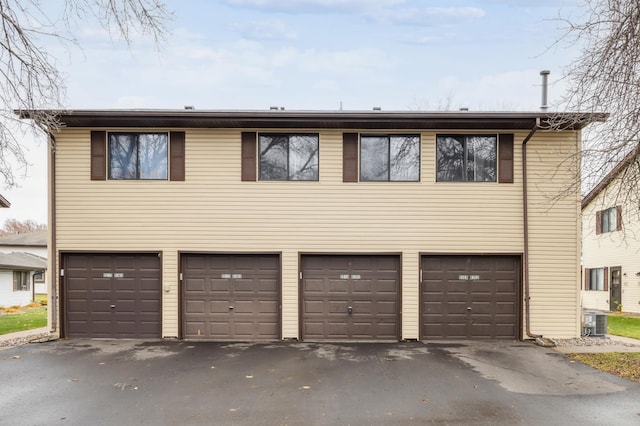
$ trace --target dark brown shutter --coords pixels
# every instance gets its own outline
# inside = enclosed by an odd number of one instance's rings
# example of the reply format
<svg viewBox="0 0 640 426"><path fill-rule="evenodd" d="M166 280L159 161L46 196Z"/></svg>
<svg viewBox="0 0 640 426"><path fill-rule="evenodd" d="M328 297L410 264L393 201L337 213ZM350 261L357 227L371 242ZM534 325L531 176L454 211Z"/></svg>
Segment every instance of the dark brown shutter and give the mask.
<svg viewBox="0 0 640 426"><path fill-rule="evenodd" d="M499 137L498 153L499 151L498 182L501 183L514 183L514 134L500 134Z"/></svg>
<svg viewBox="0 0 640 426"><path fill-rule="evenodd" d="M106 131L91 131L90 140L91 146L90 150L91 154L91 180L106 180Z"/></svg>
<svg viewBox="0 0 640 426"><path fill-rule="evenodd" d="M343 182L358 182L358 133L343 133Z"/></svg>
<svg viewBox="0 0 640 426"><path fill-rule="evenodd" d="M617 219L616 222L617 226L616 229L617 231L621 231L622 229L622 206L616 206Z"/></svg>
<svg viewBox="0 0 640 426"><path fill-rule="evenodd" d="M242 132L241 137L241 181L256 181L256 153L257 149L256 144L256 132Z"/></svg>
<svg viewBox="0 0 640 426"><path fill-rule="evenodd" d="M590 269L586 268L584 270L584 290L589 290L590 284Z"/></svg>
<svg viewBox="0 0 640 426"><path fill-rule="evenodd" d="M170 172L169 177L171 181L185 181L185 140L186 136L184 131L178 131L176 132L170 132Z"/></svg>
<svg viewBox="0 0 640 426"><path fill-rule="evenodd" d="M601 219L602 215L602 211L598 211L596 214L596 235L598 235L602 233L602 223Z"/></svg>
<svg viewBox="0 0 640 426"><path fill-rule="evenodd" d="M609 268L605 266L603 276L604 274L604 282L603 286L604 291L608 291L609 289Z"/></svg>

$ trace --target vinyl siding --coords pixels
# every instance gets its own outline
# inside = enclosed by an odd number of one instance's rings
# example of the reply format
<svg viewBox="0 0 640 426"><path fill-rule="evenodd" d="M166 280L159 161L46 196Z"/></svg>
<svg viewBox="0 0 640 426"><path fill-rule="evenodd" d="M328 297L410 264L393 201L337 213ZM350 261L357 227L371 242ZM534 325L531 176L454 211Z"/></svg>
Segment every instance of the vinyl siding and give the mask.
<svg viewBox="0 0 640 426"><path fill-rule="evenodd" d="M523 252L521 143L528 132L516 132L514 145L515 183L435 183L435 132L401 131L421 134L422 157L421 182L342 183L342 131L320 130L320 173L318 182L241 182L241 129L186 129L186 181L90 181L89 136L91 129L62 129L56 138L57 251L150 251L162 253L163 283L170 290L163 293L163 336L178 336L178 252L274 252L282 254L282 338L298 338L298 261L300 253L398 253L402 255L402 339L417 339L419 331L419 253L518 254ZM577 260L578 211L577 196L561 200L550 208L547 196L558 192L562 179L551 178L562 155L575 151L576 132L558 134L538 132L529 143L530 217L532 320L534 332L561 337L576 335L578 273ZM151 132L176 129L144 129ZM494 133L507 133L497 128Z"/></svg>
<svg viewBox="0 0 640 426"><path fill-rule="evenodd" d="M13 291L13 270L4 270L0 269L0 307L23 306L27 305L32 301L33 295L31 287L32 283L32 272L29 273L30 285L30 289L26 291Z"/></svg>
<svg viewBox="0 0 640 426"><path fill-rule="evenodd" d="M576 152L579 145L579 133L563 133L538 131L535 136L527 145L529 208L529 263L531 326L531 333L552 337L563 338L574 337L579 334L579 255L580 251L579 218L579 192L574 190L578 173Z"/></svg>
<svg viewBox="0 0 640 426"><path fill-rule="evenodd" d="M583 268L621 267L622 277L621 299L622 311L640 313L640 276L635 274L640 273L640 217L636 206L624 203L625 197L619 194L618 180L614 180L611 184L586 206L582 212ZM622 230L603 233L596 235L596 212L618 205L622 205ZM588 291L582 290L581 295L581 304L583 308L608 311L610 307L610 291ZM584 275L581 288L584 289Z"/></svg>

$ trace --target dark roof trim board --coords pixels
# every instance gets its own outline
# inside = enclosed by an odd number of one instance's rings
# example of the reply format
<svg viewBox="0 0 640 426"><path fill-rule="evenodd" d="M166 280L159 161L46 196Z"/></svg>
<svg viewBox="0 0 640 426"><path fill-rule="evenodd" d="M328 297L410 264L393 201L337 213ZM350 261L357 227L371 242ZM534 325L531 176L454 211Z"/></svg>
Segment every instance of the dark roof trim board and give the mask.
<svg viewBox="0 0 640 426"><path fill-rule="evenodd" d="M639 154L638 150L640 146L628 154L604 177L581 201L581 208L583 209L592 201L613 181L634 161Z"/></svg>
<svg viewBox="0 0 640 426"><path fill-rule="evenodd" d="M5 198L1 195L0 196L0 207L5 208L9 208L10 206L10 202Z"/></svg>
<svg viewBox="0 0 640 426"><path fill-rule="evenodd" d="M340 111L232 110L108 110L36 110L14 111L21 119L36 119L44 113L56 113L60 126L98 128L119 127L123 128L146 127L179 128L232 128L255 129L273 128L358 129L501 129L512 130L533 128L539 119L542 130L558 123L567 123L565 127L569 130L579 130L593 122L606 120L608 114L600 113L494 112L471 112L467 111L453 112L387 111Z"/></svg>

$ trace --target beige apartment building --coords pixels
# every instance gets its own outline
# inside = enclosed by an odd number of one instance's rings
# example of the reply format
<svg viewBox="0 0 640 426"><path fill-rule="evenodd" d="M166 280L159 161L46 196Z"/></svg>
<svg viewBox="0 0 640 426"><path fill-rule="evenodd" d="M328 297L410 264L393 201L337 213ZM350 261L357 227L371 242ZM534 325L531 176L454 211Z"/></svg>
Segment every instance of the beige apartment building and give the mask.
<svg viewBox="0 0 640 426"><path fill-rule="evenodd" d="M580 195L575 189L580 131L593 117L542 113L334 111L203 111L191 110L77 110L60 112L60 127L51 130L50 179L50 224L49 269L52 273L53 326L63 337L119 337L227 341L272 341L286 339L312 341L388 341L446 339L524 339L537 336L564 338L580 335ZM551 119L570 119L566 130L548 130Z"/></svg>

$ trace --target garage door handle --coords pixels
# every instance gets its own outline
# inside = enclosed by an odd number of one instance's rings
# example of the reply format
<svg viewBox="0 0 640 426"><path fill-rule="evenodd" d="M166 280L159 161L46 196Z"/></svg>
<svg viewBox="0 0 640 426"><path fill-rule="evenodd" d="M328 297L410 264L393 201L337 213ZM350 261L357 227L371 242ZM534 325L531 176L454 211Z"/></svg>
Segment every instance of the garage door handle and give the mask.
<svg viewBox="0 0 640 426"><path fill-rule="evenodd" d="M114 304L110 305L110 308L114 309L116 306L117 305Z"/></svg>
<svg viewBox="0 0 640 426"><path fill-rule="evenodd" d="M348 305L347 310L348 314L352 314L353 312L353 307L349 306Z"/></svg>
<svg viewBox="0 0 640 426"><path fill-rule="evenodd" d="M229 310L234 310L234 306L229 306Z"/></svg>
<svg viewBox="0 0 640 426"><path fill-rule="evenodd" d="M470 307L465 308L469 311L470 311L473 309Z"/></svg>

